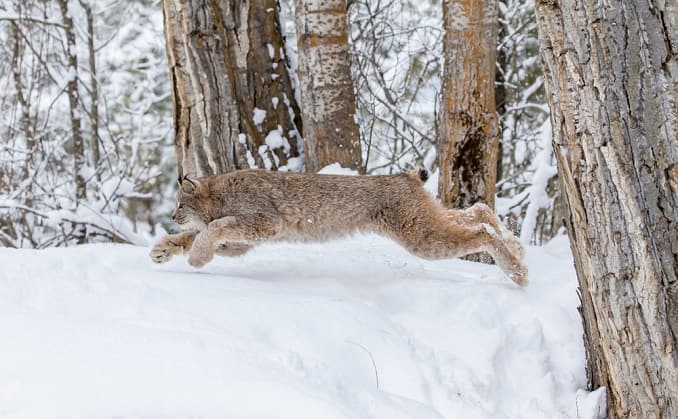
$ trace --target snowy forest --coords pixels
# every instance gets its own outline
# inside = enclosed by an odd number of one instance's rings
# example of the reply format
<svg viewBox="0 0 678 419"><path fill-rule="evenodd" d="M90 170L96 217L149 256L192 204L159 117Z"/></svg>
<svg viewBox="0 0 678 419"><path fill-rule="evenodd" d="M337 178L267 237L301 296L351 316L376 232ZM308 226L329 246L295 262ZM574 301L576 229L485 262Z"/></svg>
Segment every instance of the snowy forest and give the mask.
<svg viewBox="0 0 678 419"><path fill-rule="evenodd" d="M678 416L678 2L543 0L6 0L0 3L0 261L0 334L9 344L0 346L0 417L476 418L670 418ZM530 284L524 289L511 284L485 253L441 261L419 259L386 238L364 233L326 243L270 243L242 256L218 259L198 271L180 257L154 266L147 253L164 235L178 231L176 213L186 178L190 180L244 169L359 176L426 172L424 189L451 214L485 203L494 211L505 234L514 234L524 246Z"/></svg>
<svg viewBox="0 0 678 419"><path fill-rule="evenodd" d="M4 5L1 11L3 56L2 69L2 145L0 194L1 242L6 247L37 248L100 241L146 243L158 228L169 228L176 187L176 165L170 77L163 33L163 14L160 2L83 2L19 1ZM350 76L353 83L357 149L361 152L360 161L350 168L369 174L398 173L422 166L434 172L437 168L436 138L439 128L443 33L440 6L437 2L370 1L352 2L348 10ZM555 164L550 145L550 130L539 64L536 23L531 3L515 1L497 4L496 106L501 138L497 152L497 206L500 216L527 241L541 244L554 236L562 226ZM244 148L247 156L233 166L304 171L300 126L297 37L293 1L277 2L252 3L260 14L274 8L279 46L260 38L261 57L252 65L284 78L286 85L271 78L256 93L244 117L255 130Z"/></svg>

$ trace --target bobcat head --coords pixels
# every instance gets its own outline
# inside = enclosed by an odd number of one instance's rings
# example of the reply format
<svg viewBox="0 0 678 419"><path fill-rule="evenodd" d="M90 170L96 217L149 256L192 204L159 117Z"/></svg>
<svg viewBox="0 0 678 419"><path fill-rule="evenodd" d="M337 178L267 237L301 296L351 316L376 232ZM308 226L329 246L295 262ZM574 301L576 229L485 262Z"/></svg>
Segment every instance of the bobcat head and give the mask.
<svg viewBox="0 0 678 419"><path fill-rule="evenodd" d="M200 231L206 228L207 224L211 221L209 206L209 188L206 181L190 179L186 176L182 179L179 179L179 189L176 209L172 213L172 218L179 226L183 230L196 230Z"/></svg>

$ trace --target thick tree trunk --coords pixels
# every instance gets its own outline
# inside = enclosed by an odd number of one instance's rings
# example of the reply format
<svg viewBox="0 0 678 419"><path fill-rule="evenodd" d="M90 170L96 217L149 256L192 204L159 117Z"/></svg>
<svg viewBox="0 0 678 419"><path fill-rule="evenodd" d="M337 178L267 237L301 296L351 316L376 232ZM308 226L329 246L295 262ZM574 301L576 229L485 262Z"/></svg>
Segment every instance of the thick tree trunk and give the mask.
<svg viewBox="0 0 678 419"><path fill-rule="evenodd" d="M280 31L278 6L275 0L246 1L230 0L163 0L166 46L170 70L174 108L175 143L180 177L185 174L201 176L252 167L288 170L298 170L302 167L298 149L300 119L291 84L282 36Z"/></svg>
<svg viewBox="0 0 678 419"><path fill-rule="evenodd" d="M307 171L315 172L327 165L337 162L343 167L362 171L359 131L355 119L355 100L352 80L350 74L346 0L295 0L295 14L298 42L299 64L298 69L304 130L306 165Z"/></svg>
<svg viewBox="0 0 678 419"><path fill-rule="evenodd" d="M445 32L443 42L444 67L438 153L440 173L439 196L444 205L453 208L465 208L476 202L484 202L493 208L497 173L499 131L495 103L495 82L497 18L497 2L492 0L444 0L443 5L443 24Z"/></svg>
<svg viewBox="0 0 678 419"><path fill-rule="evenodd" d="M592 387L607 386L609 415L621 418L677 418L678 414L678 122L676 114L678 71L678 13L676 2L642 2L627 0L602 3L589 0L538 0L536 4L545 84L551 109L554 151L557 158L569 210L568 225L580 285L589 377Z"/></svg>

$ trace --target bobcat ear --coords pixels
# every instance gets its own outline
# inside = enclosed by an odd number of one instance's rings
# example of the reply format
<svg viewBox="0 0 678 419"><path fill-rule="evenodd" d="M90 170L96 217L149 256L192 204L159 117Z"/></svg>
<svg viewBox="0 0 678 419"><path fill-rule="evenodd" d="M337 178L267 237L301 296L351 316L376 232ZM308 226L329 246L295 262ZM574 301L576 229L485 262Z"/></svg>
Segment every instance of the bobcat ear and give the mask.
<svg viewBox="0 0 678 419"><path fill-rule="evenodd" d="M200 188L199 181L188 178L188 176L184 176L180 181L181 191L186 194L193 195L197 195Z"/></svg>
<svg viewBox="0 0 678 419"><path fill-rule="evenodd" d="M198 179L191 179L187 177L189 176L184 176L180 183L180 188L183 194L192 195L201 198L205 198L209 197L209 189L207 181Z"/></svg>

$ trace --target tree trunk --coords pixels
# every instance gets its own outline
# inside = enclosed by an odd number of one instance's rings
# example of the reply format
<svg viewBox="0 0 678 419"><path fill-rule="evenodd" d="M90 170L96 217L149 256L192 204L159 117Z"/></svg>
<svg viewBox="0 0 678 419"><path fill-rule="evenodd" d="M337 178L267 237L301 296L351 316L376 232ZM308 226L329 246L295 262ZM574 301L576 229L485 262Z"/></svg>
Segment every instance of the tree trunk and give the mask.
<svg viewBox="0 0 678 419"><path fill-rule="evenodd" d="M569 214L567 221L580 286L589 378L592 387L607 386L609 416L622 418L677 418L678 413L678 121L676 114L678 71L678 9L675 2L640 2L628 0L602 3L589 0L538 0L536 4L545 85L551 109L554 149L563 183Z"/></svg>
<svg viewBox="0 0 678 419"><path fill-rule="evenodd" d="M498 122L495 107L495 82L497 18L497 2L492 0L445 0L443 4L443 23L444 29L443 50L444 64L439 144L438 153L440 173L439 196L443 204L452 208L465 208L476 202L484 202L493 208L497 173L497 165L499 134Z"/></svg>
<svg viewBox="0 0 678 419"><path fill-rule="evenodd" d="M80 0L79 2L85 11L87 26L87 43L89 62L91 98L90 114L91 128L91 158L92 166L96 171L96 177L99 182L101 179L101 173L98 166L100 158L99 141L99 134L98 85L96 65L96 52L94 44L94 31L93 14L91 5L87 2Z"/></svg>
<svg viewBox="0 0 678 419"><path fill-rule="evenodd" d="M68 0L59 0L59 5L66 37L66 54L68 74L68 79L66 87L66 91L68 98L71 123L71 131L73 143L73 172L75 183L76 193L74 201L77 206L86 196L86 186L82 171L85 162L84 151L84 143L81 128L81 121L78 107L80 101L78 87L79 82L78 73L78 64L76 52L74 23L68 8ZM84 240L83 236L80 240Z"/></svg>
<svg viewBox="0 0 678 419"><path fill-rule="evenodd" d="M32 207L33 203L32 197L33 182L26 182L31 175L32 160L35 144L34 134L31 125L30 111L31 105L28 100L31 96L24 94L24 83L22 79L22 66L23 54L19 24L13 21L10 25L10 38L12 41L12 52L11 57L12 69L12 73L16 95L16 100L20 114L19 123L21 130L19 131L25 138L25 159L20 163L21 169L20 178L15 180L16 185L25 185L25 189L27 198L25 201L27 207ZM0 219L2 235L10 238L14 241L19 238L13 220L7 218L3 215ZM23 224L28 224L28 214L22 213L20 222ZM0 243L7 247L11 246L11 242L3 238ZM0 188L7 190L11 190L12 186L8 185L4 189L1 181ZM26 237L34 246L33 237ZM7 180L8 184L12 182L11 175ZM0 178L5 178L0 168ZM13 132L15 136L18 130Z"/></svg>
<svg viewBox="0 0 678 419"><path fill-rule="evenodd" d="M350 72L346 0L295 0L295 16L298 40L298 75L300 87L307 171L315 172L327 165L337 162L343 167L362 171L359 131L355 119L355 98Z"/></svg>
<svg viewBox="0 0 678 419"><path fill-rule="evenodd" d="M175 144L180 177L186 174L201 176L252 167L286 170L300 170L299 147L299 113L292 89L280 26L278 5L275 0L246 1L230 0L162 0L166 41L174 108Z"/></svg>

